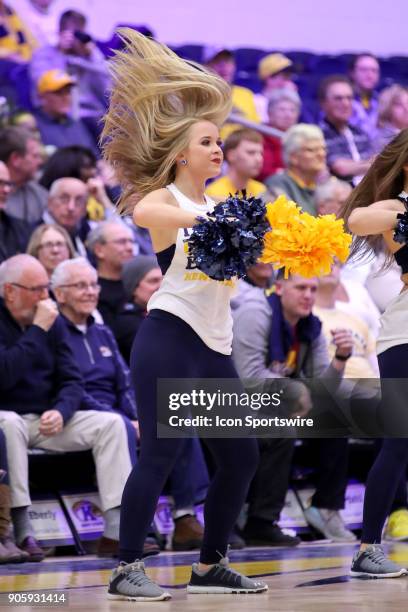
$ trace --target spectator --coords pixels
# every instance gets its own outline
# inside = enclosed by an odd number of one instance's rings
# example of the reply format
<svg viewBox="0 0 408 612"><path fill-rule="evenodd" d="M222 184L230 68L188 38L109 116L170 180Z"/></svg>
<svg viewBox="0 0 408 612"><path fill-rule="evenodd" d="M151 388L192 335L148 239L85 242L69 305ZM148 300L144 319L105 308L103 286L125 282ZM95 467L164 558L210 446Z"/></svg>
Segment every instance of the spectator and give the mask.
<svg viewBox="0 0 408 612"><path fill-rule="evenodd" d="M6 259L18 253L24 252L32 229L30 225L24 221L16 218L8 214L5 209L7 200L11 190L11 184L9 172L7 166L2 162L0 162L0 263Z"/></svg>
<svg viewBox="0 0 408 612"><path fill-rule="evenodd" d="M130 354L134 338L144 318L147 314L146 306L151 296L160 286L162 279L162 274L155 256L137 255L135 258L131 259L124 264L122 270L122 279L126 301L122 310L117 315L115 323L116 339L123 357L128 364L130 361Z"/></svg>
<svg viewBox="0 0 408 612"><path fill-rule="evenodd" d="M30 68L33 85L36 89L42 75L50 70L56 69L68 73L77 80L78 90L75 105L81 119L89 119L89 126L95 127L106 108L106 93L110 82L105 59L86 31L86 18L83 14L69 9L61 15L59 23L59 38L56 46L49 45L38 50L34 53Z"/></svg>
<svg viewBox="0 0 408 612"><path fill-rule="evenodd" d="M335 177L331 177L329 180L317 186L314 195L316 210L318 215L333 214L339 219L341 216L341 212L345 204L347 199L351 193L352 189L349 183L340 180Z"/></svg>
<svg viewBox="0 0 408 612"><path fill-rule="evenodd" d="M107 221L98 225L88 236L87 246L95 259L98 275L98 281L101 287L99 297L98 308L106 325L110 327L116 337L118 337L118 314L122 312L127 299L121 276L124 264L133 257L134 240L131 229L120 221L112 222Z"/></svg>
<svg viewBox="0 0 408 612"><path fill-rule="evenodd" d="M241 116L244 120L256 123L260 122L258 114L256 110L254 96L251 90L247 88L239 86L233 84L236 71L236 64L234 54L229 49L221 48L208 47L204 49L204 56L203 60L205 65L216 73L231 85L232 93L232 102L233 104L232 113L237 116ZM240 129L242 125L228 121L223 127L220 132L221 137L224 141L233 131Z"/></svg>
<svg viewBox="0 0 408 612"><path fill-rule="evenodd" d="M258 197L266 194L267 188L261 183L255 180L261 169L263 161L263 140L261 135L257 131L246 129L241 129L233 132L229 135L223 147L224 153L224 157L228 165L227 171L226 175L212 182L207 188L206 193L213 198L224 199L230 194L246 189L249 194Z"/></svg>
<svg viewBox="0 0 408 612"><path fill-rule="evenodd" d="M24 18L38 46L42 47L46 45L52 45L57 43L57 36L58 22L56 10L53 6L55 0L14 0L13 4L17 6L19 11L24 15Z"/></svg>
<svg viewBox="0 0 408 612"><path fill-rule="evenodd" d="M254 95L256 110L262 122L268 122L268 105L272 94L278 89L286 89L296 91L297 88L292 79L293 69L293 63L289 58L282 54L278 53L273 53L264 57L258 64L258 76L263 86L262 93Z"/></svg>
<svg viewBox="0 0 408 612"><path fill-rule="evenodd" d="M347 263L341 269L341 277L336 292L336 308L362 319L366 324L374 338L376 338L379 330L379 319L380 313L377 307L364 284L364 278L362 281L357 277L353 277L353 264ZM329 181L317 187L315 194L315 201L318 215L333 214L339 217L348 197L351 193L351 188L350 184L332 177Z"/></svg>
<svg viewBox="0 0 408 612"><path fill-rule="evenodd" d="M36 139L40 139L38 129L34 115L24 110L18 110L10 115L9 122L10 126L19 127L32 134Z"/></svg>
<svg viewBox="0 0 408 612"><path fill-rule="evenodd" d="M42 224L36 228L32 234L27 247L27 253L39 260L46 270L48 277L50 278L56 266L61 262L75 257L75 251L70 236L64 228L54 224Z"/></svg>
<svg viewBox="0 0 408 612"><path fill-rule="evenodd" d="M103 167L103 161L98 161L92 150L81 146L75 145L61 148L54 153L47 161L44 167L42 176L39 183L47 189L49 189L52 183L59 178L70 177L78 179L86 183L88 189L89 197L87 203L87 213L88 219L95 221L99 221L112 214L114 210L110 197L110 194L114 195L110 188L107 188L99 172L98 164Z"/></svg>
<svg viewBox="0 0 408 612"><path fill-rule="evenodd" d="M377 125L378 113L378 93L375 91L378 86L380 78L380 66L376 57L370 53L364 53L355 56L350 67L350 75L354 91L353 109L350 124L365 132L371 140L374 137Z"/></svg>
<svg viewBox="0 0 408 612"><path fill-rule="evenodd" d="M125 426L120 415L92 410L78 411L83 397L82 379L74 356L69 346L64 323L58 315L57 307L48 297L48 276L42 265L29 255L18 255L3 263L0 270L0 284L2 299L0 306L0 424L6 436L12 498L12 515L18 546L30 554L30 560L39 561L44 555L33 536L27 510L31 503L28 486L28 469L27 448L39 448L56 451L93 450L98 484L105 521L104 537L117 540L119 532L119 515L122 492L131 468Z"/></svg>
<svg viewBox="0 0 408 612"><path fill-rule="evenodd" d="M10 508L11 508L11 497L8 474L6 443L4 432L0 428L0 564L5 563L25 562L29 557L28 553L16 547L12 537L12 528Z"/></svg>
<svg viewBox="0 0 408 612"><path fill-rule="evenodd" d="M281 131L283 135L290 128L298 122L301 108L301 101L297 92L290 89L276 89L269 94L268 113L268 120L267 125ZM263 135L263 142L264 147L263 158L263 166L258 179L262 181L284 168L284 164L282 154L282 141L281 137L269 135Z"/></svg>
<svg viewBox="0 0 408 612"><path fill-rule="evenodd" d="M345 363L344 358L350 354L352 346L351 335L344 330L337 330L333 338L337 348L336 354L330 362L320 321L312 313L318 283L316 278L307 279L294 275L284 280L282 271L278 271L275 291L266 296L261 288L247 286L233 305L234 333L233 338L233 358L240 377L266 380L279 378L279 386L294 399L296 414L306 414L312 406L312 399L305 379L328 378L334 383L342 380ZM256 476L252 486L248 520L244 533L247 538L266 544L282 542L291 543L278 527L277 521L284 502L288 482L292 448L278 442L265 444ZM309 522L327 537L336 541L355 541L355 535L346 529L339 511L344 505L347 480L347 439L342 439L319 439L320 461L317 470L317 489L305 514Z"/></svg>
<svg viewBox="0 0 408 612"><path fill-rule="evenodd" d="M374 148L375 152L379 152L403 129L408 128L408 88L395 84L381 91L378 100L378 125L377 129L374 133Z"/></svg>
<svg viewBox="0 0 408 612"><path fill-rule="evenodd" d="M335 329L347 329L351 332L353 339L353 351L345 366L344 377L354 379L379 378L378 364L375 349L376 336L379 329L379 312L375 321L375 329L371 331L365 320L366 316L361 316L360 308L364 311L364 307L360 305L360 301L356 295L350 300L349 294L342 283L340 275L342 266L336 263L332 267L331 273L320 278L317 289L314 313L322 322L322 327L329 349L329 354L333 358L337 348L332 338ZM339 293L342 289L349 301L338 301Z"/></svg>
<svg viewBox="0 0 408 612"><path fill-rule="evenodd" d="M43 222L50 224L56 224L62 226L68 233L74 245L75 250L78 255L86 256L86 249L84 243L90 228L86 221L86 206L88 198L88 191L86 185L80 180L73 178L62 178L57 180L52 184L50 189L47 209L43 215Z"/></svg>
<svg viewBox="0 0 408 612"><path fill-rule="evenodd" d="M57 69L45 71L40 77L37 84L37 89L39 101L39 107L34 114L43 144L58 147L77 145L90 148L96 156L98 151L95 141L83 121L72 117L72 90L76 83L75 79L67 73Z"/></svg>
<svg viewBox="0 0 408 612"><path fill-rule="evenodd" d="M347 77L340 75L332 75L322 80L319 86L318 98L324 115L321 125L327 148L327 160L330 171L338 177L356 184L368 169L373 151L369 137L361 129L350 124L352 114L353 92L351 84Z"/></svg>
<svg viewBox="0 0 408 612"><path fill-rule="evenodd" d="M290 199L294 201L305 211L312 214L316 214L314 195L316 184L325 169L326 155L325 145L322 131L316 125L298 124L288 130L283 137L283 157L287 169L283 172L272 176L264 182L274 197L284 194Z"/></svg>
<svg viewBox="0 0 408 612"><path fill-rule="evenodd" d="M0 160L7 165L12 183L14 187L7 200L7 212L15 217L30 223L35 223L39 221L46 207L48 196L47 191L34 180L43 160L40 141L32 134L19 127L8 127L0 131Z"/></svg>
<svg viewBox="0 0 408 612"><path fill-rule="evenodd" d="M76 258L60 263L55 269L51 278L51 287L55 295L66 328L68 343L80 368L84 383L84 392L80 408L84 410L116 413L122 416L128 435L128 451L133 464L136 460L136 437L137 419L134 393L130 386L129 371L120 354L115 340L108 327L96 323L92 315L98 302L99 288L96 271L85 258ZM115 556L118 552L118 539L102 537L98 546L98 555L103 556Z"/></svg>
<svg viewBox="0 0 408 612"><path fill-rule="evenodd" d="M0 59L6 59L13 62L22 63L30 61L35 44L34 39L15 11L2 0L0 2L0 18L1 22L0 39Z"/></svg>

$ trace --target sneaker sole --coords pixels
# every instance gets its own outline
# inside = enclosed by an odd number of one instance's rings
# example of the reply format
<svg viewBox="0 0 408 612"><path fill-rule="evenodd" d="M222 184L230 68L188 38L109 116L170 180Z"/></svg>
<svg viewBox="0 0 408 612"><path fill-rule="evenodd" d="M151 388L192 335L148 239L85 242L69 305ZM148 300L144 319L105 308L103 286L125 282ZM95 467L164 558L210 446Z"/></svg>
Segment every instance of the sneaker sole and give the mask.
<svg viewBox="0 0 408 612"><path fill-rule="evenodd" d="M246 594L259 593L264 592L268 590L268 586L262 587L255 589L241 589L224 587L208 586L199 586L187 585L187 592L191 594Z"/></svg>
<svg viewBox="0 0 408 612"><path fill-rule="evenodd" d="M120 600L140 602L144 602L165 601L171 599L172 597L170 593L165 592L159 596L155 597L134 596L108 593L106 599L119 601Z"/></svg>
<svg viewBox="0 0 408 612"><path fill-rule="evenodd" d="M402 577L400 576L408 575L408 570L404 569L399 570L401 571L383 574L376 574L365 572L361 572L351 571L349 572L350 576L355 578L362 577L372 579L395 578Z"/></svg>

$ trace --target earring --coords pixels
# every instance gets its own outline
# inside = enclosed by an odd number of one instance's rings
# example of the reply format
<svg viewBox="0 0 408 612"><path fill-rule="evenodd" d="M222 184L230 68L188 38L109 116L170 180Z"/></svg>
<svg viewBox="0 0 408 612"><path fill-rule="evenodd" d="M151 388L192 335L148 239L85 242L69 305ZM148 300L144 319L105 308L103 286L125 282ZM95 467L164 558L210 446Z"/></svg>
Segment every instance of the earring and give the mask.
<svg viewBox="0 0 408 612"><path fill-rule="evenodd" d="M180 162L181 165L185 166L187 165L187 161L186 159L182 159Z"/></svg>

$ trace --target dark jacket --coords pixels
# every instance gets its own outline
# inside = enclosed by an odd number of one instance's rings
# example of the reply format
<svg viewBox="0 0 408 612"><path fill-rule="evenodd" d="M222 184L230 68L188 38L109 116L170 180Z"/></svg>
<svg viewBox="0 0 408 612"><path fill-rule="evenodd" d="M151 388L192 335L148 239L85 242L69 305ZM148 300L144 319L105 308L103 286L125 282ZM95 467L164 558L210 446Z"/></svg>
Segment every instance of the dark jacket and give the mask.
<svg viewBox="0 0 408 612"><path fill-rule="evenodd" d="M33 228L30 224L20 219L14 217L10 215L3 210L0 210L0 263L14 255L25 252L28 241Z"/></svg>
<svg viewBox="0 0 408 612"><path fill-rule="evenodd" d="M62 414L65 424L80 405L83 393L81 375L67 340L66 330L60 316L47 333L34 324L23 330L13 318L5 306L4 301L0 298L0 409L14 411L20 414L36 413L41 414L47 410L56 409Z"/></svg>
<svg viewBox="0 0 408 612"><path fill-rule="evenodd" d="M80 409L95 410L115 410L132 419L136 419L136 407L134 393L131 387L129 370L119 352L118 346L112 333L108 327L94 322L93 317L89 318L86 331L82 331L66 318L62 316L68 336L70 346L81 371L84 381L84 393Z"/></svg>

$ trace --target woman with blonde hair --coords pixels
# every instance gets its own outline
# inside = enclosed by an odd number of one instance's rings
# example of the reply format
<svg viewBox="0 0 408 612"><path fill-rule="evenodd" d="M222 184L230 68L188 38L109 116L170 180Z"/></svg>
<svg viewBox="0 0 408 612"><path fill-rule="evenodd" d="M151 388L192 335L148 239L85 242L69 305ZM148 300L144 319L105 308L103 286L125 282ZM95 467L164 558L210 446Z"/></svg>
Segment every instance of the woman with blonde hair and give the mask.
<svg viewBox="0 0 408 612"><path fill-rule="evenodd" d="M378 152L382 150L402 129L408 128L408 89L398 84L393 84L382 91L379 96L378 105L378 127L374 137L374 150Z"/></svg>
<svg viewBox="0 0 408 612"><path fill-rule="evenodd" d="M75 257L75 251L70 237L66 230L59 225L47 224L42 224L35 229L31 236L26 252L39 260L46 270L50 278L56 266L63 261L67 259L71 259Z"/></svg>
<svg viewBox="0 0 408 612"><path fill-rule="evenodd" d="M377 157L363 179L353 191L345 206L344 215L350 229L356 235L351 254L364 254L385 245L389 261L393 256L403 272L401 278L405 285L400 294L389 302L381 318L381 326L377 342L378 361L381 379L408 379L408 177L408 129L404 129L389 143ZM401 485L406 494L406 471L408 464L408 438L391 437L383 440L382 447L370 471L366 483L361 544L352 561L351 575L356 577L389 578L406 575L408 571L387 558L380 544L385 521L391 510L397 491ZM383 382L383 400L386 411L383 415L388 423L397 408L397 431L403 435L406 410L406 396L402 397L401 386L393 380L391 384Z"/></svg>
<svg viewBox="0 0 408 612"><path fill-rule="evenodd" d="M225 81L201 67L183 61L167 48L129 29L120 31L126 47L113 60L114 86L102 136L106 160L112 164L123 188L120 210L133 214L135 224L148 229L164 278L161 286L148 303L148 315L142 324L132 349L131 369L135 387L141 436L141 456L125 487L121 508L119 567L113 571L108 593L108 598L141 601L158 601L171 597L146 576L142 559L143 543L154 515L157 501L183 442L182 438L169 439L157 438L156 403L156 385L159 378L238 378L231 359L232 322L229 304L233 287L233 281L216 281L192 269L185 242L199 218L212 210L214 203L205 194L205 182L220 173L223 157L218 130L228 116L231 106L230 87ZM199 564L193 564L188 593L236 593L259 592L268 589L264 583L252 580L230 569L226 557L229 537L244 501L258 462L257 442L253 439L207 439L208 445L218 466L205 502L205 531Z"/></svg>

